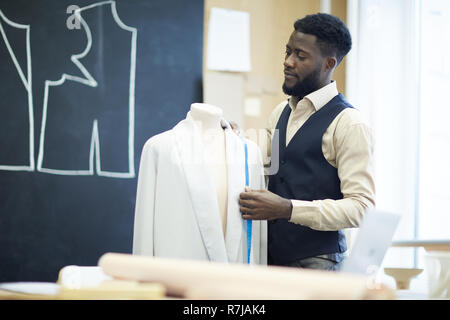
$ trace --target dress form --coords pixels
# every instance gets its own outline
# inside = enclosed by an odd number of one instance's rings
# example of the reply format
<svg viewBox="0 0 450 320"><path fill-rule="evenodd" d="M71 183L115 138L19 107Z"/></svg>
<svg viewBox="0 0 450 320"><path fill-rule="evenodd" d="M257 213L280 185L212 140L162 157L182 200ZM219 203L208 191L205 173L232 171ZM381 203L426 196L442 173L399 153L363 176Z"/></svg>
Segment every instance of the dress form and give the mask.
<svg viewBox="0 0 450 320"><path fill-rule="evenodd" d="M201 131L204 149L205 162L210 173L216 188L217 197L223 233L225 237L227 218L227 198L228 194L226 152L225 133L221 123L221 119L223 113L221 109L215 106L201 103L195 103L191 105L190 113Z"/></svg>

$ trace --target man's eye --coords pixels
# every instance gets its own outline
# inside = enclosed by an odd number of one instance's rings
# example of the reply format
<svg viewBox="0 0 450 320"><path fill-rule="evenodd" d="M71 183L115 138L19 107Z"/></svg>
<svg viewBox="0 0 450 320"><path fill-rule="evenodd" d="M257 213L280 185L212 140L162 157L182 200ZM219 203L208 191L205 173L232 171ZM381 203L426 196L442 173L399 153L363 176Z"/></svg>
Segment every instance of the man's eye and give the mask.
<svg viewBox="0 0 450 320"><path fill-rule="evenodd" d="M306 59L306 57L298 55L298 58L302 61Z"/></svg>

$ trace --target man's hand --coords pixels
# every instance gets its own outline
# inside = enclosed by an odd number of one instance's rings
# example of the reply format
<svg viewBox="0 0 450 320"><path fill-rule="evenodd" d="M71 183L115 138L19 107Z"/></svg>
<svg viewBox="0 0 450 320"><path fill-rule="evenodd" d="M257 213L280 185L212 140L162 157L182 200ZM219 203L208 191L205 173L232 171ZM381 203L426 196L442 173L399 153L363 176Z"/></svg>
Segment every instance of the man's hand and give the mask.
<svg viewBox="0 0 450 320"><path fill-rule="evenodd" d="M240 194L239 204L243 219L250 220L261 220L290 219L292 211L292 204L290 200L281 197L269 191L263 190L252 190L246 187L246 191Z"/></svg>

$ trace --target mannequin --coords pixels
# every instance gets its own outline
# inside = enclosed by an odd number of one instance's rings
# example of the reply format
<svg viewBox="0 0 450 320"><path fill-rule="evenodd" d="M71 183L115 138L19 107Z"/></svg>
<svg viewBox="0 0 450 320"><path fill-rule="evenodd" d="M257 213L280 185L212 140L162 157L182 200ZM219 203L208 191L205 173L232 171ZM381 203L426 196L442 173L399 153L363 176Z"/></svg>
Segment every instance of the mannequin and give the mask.
<svg viewBox="0 0 450 320"><path fill-rule="evenodd" d="M190 112L192 117L198 126L201 132L204 150L205 162L216 188L217 197L219 208L219 212L222 224L222 228L224 237L226 233L227 211L227 171L226 156L225 135L224 130L221 124L221 119L223 113L221 109L215 106L207 104L194 103L191 106Z"/></svg>
<svg viewBox="0 0 450 320"><path fill-rule="evenodd" d="M248 253L246 221L242 219L238 202L239 194L244 191L246 183L246 162L248 166L249 187L253 189L265 188L263 167L261 153L256 143L249 141L244 142L233 130L229 123L222 116L222 110L214 105L200 104L192 104L185 118L171 129L151 137L145 144L142 150L138 180L134 221L133 254L160 257L234 263L267 264L267 221L254 221L251 242L250 258ZM244 152L247 144L248 158Z"/></svg>

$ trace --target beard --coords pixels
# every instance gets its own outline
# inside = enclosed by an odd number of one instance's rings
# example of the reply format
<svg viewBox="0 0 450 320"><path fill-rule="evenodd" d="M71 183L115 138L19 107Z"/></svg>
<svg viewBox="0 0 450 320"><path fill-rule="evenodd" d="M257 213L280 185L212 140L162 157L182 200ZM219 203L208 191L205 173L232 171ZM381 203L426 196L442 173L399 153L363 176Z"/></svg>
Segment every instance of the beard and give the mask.
<svg viewBox="0 0 450 320"><path fill-rule="evenodd" d="M301 81L297 81L293 87L287 87L285 81L282 86L283 92L287 95L297 97L301 100L305 96L319 89L319 85L320 67L314 70L309 74Z"/></svg>

